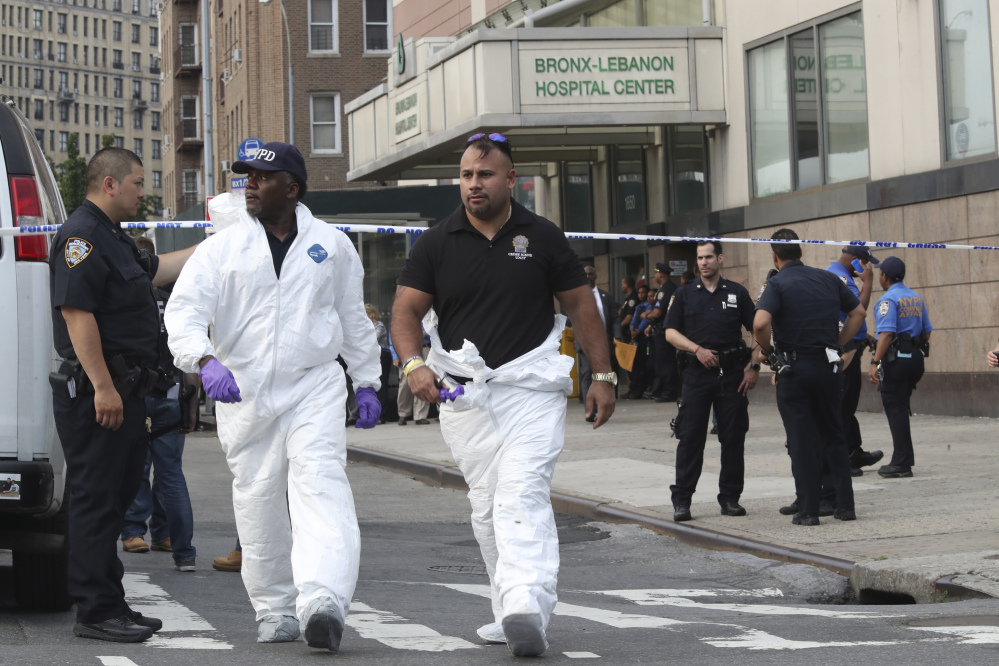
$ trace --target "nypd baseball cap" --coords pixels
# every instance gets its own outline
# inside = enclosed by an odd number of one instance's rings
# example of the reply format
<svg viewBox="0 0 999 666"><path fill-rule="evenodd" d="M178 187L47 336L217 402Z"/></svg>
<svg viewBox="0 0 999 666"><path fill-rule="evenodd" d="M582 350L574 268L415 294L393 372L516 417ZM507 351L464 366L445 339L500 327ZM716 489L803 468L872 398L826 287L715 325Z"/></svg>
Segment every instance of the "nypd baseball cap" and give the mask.
<svg viewBox="0 0 999 666"><path fill-rule="evenodd" d="M906 271L905 263L899 258L894 256L890 256L881 262L879 268L885 275L894 280L904 279Z"/></svg>
<svg viewBox="0 0 999 666"><path fill-rule="evenodd" d="M666 263L656 263L656 271L669 275L671 272L670 266Z"/></svg>
<svg viewBox="0 0 999 666"><path fill-rule="evenodd" d="M868 261L873 264L877 265L881 262L872 255L870 248L865 246L847 246L843 248L843 253L849 254Z"/></svg>
<svg viewBox="0 0 999 666"><path fill-rule="evenodd" d="M270 142L259 148L253 159L237 161L233 163L231 168L232 172L242 174L248 173L254 169L264 171L285 171L298 177L303 181L307 182L307 173L303 156L297 148L293 145L281 142Z"/></svg>

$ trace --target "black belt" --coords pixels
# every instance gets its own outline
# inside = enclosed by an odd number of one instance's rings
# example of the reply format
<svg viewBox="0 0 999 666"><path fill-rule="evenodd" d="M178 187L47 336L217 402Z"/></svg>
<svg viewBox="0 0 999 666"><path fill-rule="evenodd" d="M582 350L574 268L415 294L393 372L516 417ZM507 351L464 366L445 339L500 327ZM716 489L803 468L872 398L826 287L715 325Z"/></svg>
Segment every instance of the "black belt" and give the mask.
<svg viewBox="0 0 999 666"><path fill-rule="evenodd" d="M473 378L463 377L459 376L449 375L455 382L461 385L465 385L473 382Z"/></svg>
<svg viewBox="0 0 999 666"><path fill-rule="evenodd" d="M826 361L827 357L825 349L820 350L803 350L786 352L785 354L788 360L822 359Z"/></svg>

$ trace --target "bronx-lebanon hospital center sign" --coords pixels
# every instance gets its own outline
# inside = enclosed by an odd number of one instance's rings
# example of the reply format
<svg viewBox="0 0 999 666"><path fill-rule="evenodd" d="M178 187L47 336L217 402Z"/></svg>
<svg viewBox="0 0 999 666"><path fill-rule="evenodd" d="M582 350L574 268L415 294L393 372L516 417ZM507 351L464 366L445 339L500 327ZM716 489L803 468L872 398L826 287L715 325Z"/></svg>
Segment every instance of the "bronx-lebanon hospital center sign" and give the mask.
<svg viewBox="0 0 999 666"><path fill-rule="evenodd" d="M581 44L577 47L551 49L551 43L522 43L519 53L521 103L526 111L543 112L563 109L569 107L603 105L619 107L623 104L634 110L660 107L665 103L687 103L690 99L687 43L676 41L677 47L665 46L671 42L661 41L653 45L639 46L604 42L599 46Z"/></svg>

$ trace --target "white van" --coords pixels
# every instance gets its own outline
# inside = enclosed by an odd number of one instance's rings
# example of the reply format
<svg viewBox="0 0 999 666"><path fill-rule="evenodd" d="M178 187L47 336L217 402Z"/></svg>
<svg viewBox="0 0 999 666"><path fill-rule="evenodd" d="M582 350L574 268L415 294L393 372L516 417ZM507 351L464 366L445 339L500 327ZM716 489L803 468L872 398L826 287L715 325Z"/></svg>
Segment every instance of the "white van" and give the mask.
<svg viewBox="0 0 999 666"><path fill-rule="evenodd" d="M12 550L15 598L22 608L41 610L67 610L73 602L67 594L67 493L63 452L56 433L52 413L52 397L47 375L57 367L52 338L48 262L49 236L0 237L0 451L0 549ZM29 122L10 99L0 95L0 228L65 223L66 214L57 183Z"/></svg>

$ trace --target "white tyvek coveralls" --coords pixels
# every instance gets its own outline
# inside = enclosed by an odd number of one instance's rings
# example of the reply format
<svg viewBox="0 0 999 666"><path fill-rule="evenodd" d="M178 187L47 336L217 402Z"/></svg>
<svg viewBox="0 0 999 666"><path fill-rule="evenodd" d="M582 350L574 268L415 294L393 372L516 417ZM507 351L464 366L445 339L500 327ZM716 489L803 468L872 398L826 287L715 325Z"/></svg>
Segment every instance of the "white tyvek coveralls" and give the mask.
<svg viewBox="0 0 999 666"><path fill-rule="evenodd" d="M336 358L339 354L347 362L355 387L380 387L380 354L373 326L364 311L362 296L362 265L351 242L341 231L313 217L301 203L296 208L298 235L287 252L278 281L263 226L243 209L235 212L239 219L205 241L190 258L178 279L164 316L176 365L185 372L197 372L199 359L212 354L233 373L243 402L216 405L219 437L233 475L233 505L243 551L242 577L259 621L269 615L297 615L304 624L303 610L310 601L327 595L337 600L346 616L357 579L359 563L359 532L350 488L346 477L345 376ZM211 341L207 334L209 324L214 325Z"/></svg>
<svg viewBox="0 0 999 666"><path fill-rule="evenodd" d="M473 382L465 386L465 394L453 402L440 404L440 421L443 436L470 489L468 495L472 510L472 526L490 577L492 606L496 623L512 614L540 614L545 629L557 600L556 588L559 563L558 539L550 496L551 479L557 459L563 447L567 397L572 391L570 372L575 361L558 353L566 318L556 314L554 328L541 346L493 370L487 367L474 344L466 340L461 350L445 351L436 328L437 316L432 310L423 321L433 344L426 363L437 373L473 378ZM503 631L495 625L488 633Z"/></svg>

